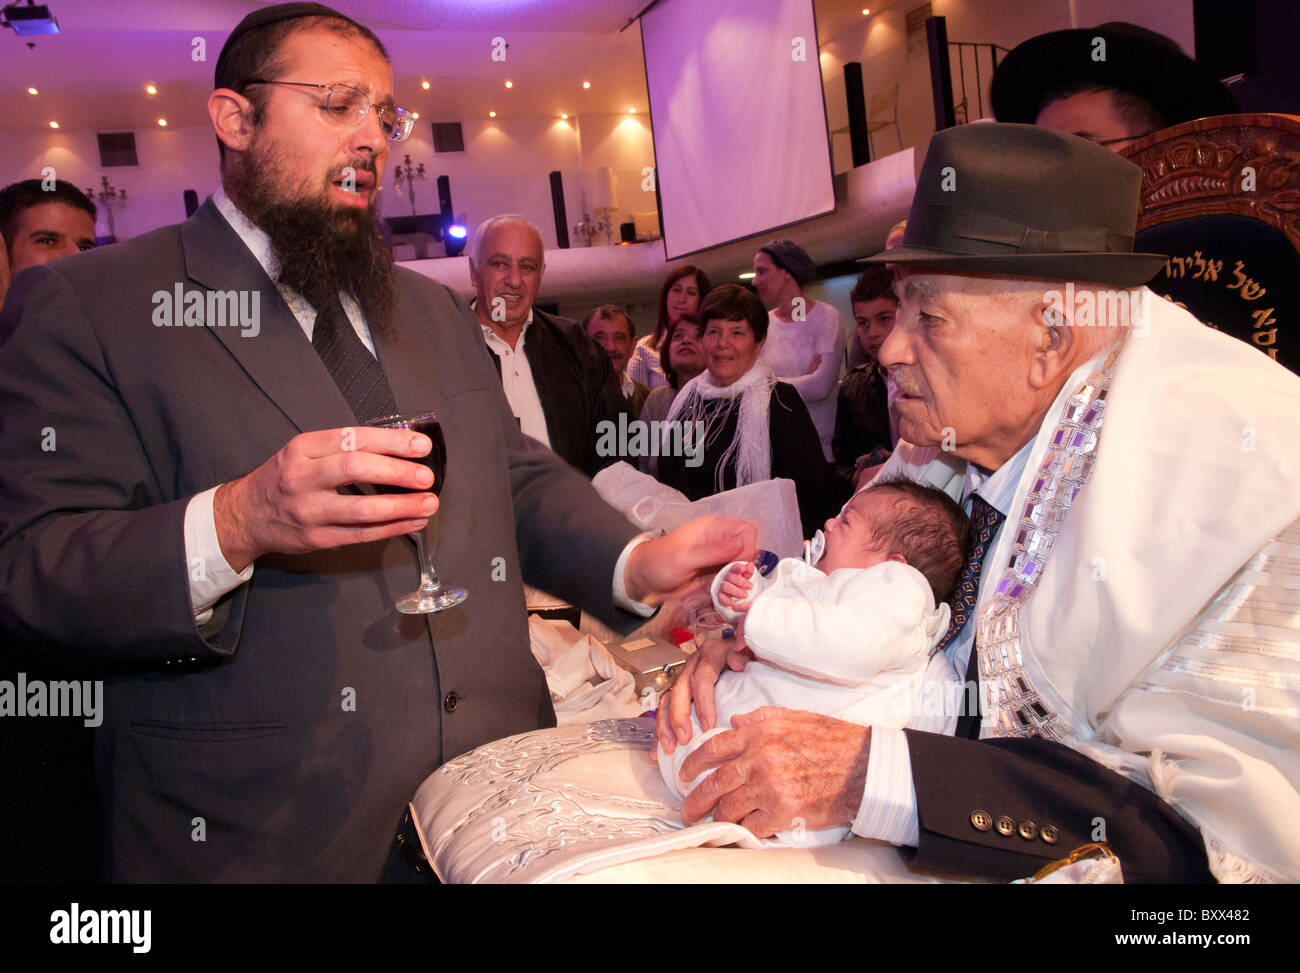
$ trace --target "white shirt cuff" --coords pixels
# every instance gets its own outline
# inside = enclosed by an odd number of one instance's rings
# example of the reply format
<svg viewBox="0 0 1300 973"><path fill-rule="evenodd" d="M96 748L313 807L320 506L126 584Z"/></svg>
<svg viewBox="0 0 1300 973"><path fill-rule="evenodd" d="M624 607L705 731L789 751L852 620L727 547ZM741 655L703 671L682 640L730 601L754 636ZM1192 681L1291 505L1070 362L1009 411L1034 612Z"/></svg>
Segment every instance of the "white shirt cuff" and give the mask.
<svg viewBox="0 0 1300 973"><path fill-rule="evenodd" d="M633 600L627 594L624 577L626 562L631 552L641 544L651 539L653 535L649 533L642 533L629 541L617 560L613 574L613 597L616 605L641 617L651 617L658 607Z"/></svg>
<svg viewBox="0 0 1300 973"><path fill-rule="evenodd" d="M852 826L852 832L863 837L886 841L899 846L916 847L919 841L918 813L906 736L902 730L872 727L868 767L863 801Z"/></svg>
<svg viewBox="0 0 1300 973"><path fill-rule="evenodd" d="M184 522L185 566L196 623L201 626L211 619L213 606L222 597L250 579L254 571L252 563L240 572L235 572L222 553L216 529L213 502L217 487L194 496L187 505Z"/></svg>

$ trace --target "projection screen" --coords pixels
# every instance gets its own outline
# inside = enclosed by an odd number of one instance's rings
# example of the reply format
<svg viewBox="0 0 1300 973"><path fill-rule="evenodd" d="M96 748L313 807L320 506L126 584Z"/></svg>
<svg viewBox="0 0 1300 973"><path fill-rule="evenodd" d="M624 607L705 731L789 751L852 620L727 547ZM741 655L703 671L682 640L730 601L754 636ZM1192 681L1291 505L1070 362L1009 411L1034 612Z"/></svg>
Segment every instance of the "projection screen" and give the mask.
<svg viewBox="0 0 1300 973"><path fill-rule="evenodd" d="M812 0L661 0L640 17L666 255L669 260L833 211L832 169Z"/></svg>

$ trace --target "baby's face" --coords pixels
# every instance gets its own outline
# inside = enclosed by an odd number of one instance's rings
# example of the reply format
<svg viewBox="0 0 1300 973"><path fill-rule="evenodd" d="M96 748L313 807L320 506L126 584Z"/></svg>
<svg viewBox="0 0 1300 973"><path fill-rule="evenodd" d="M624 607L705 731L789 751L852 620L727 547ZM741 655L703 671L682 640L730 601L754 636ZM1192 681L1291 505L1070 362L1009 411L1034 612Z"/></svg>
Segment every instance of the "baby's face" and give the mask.
<svg viewBox="0 0 1300 973"><path fill-rule="evenodd" d="M824 527L825 547L823 555L815 567L827 574L839 568L864 569L891 559L903 561L902 555L891 555L876 538L875 527L885 523L893 516L894 498L884 491L867 490L857 494L844 509L839 517L827 521Z"/></svg>

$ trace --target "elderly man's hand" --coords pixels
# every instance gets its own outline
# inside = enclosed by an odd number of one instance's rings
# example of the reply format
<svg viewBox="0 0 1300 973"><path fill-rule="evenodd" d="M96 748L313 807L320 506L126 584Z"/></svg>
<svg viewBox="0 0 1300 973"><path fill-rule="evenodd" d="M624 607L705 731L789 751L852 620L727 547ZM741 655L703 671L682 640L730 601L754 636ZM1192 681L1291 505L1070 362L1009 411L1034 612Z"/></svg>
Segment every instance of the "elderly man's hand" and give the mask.
<svg viewBox="0 0 1300 973"><path fill-rule="evenodd" d="M629 555L625 565L624 584L629 597L638 601L664 596L679 589L692 580L702 571L717 568L733 560L754 558L756 552L757 528L750 522L716 517L705 517L690 522L667 534L638 545Z"/></svg>
<svg viewBox="0 0 1300 973"><path fill-rule="evenodd" d="M683 815L688 823L712 813L714 819L740 823L760 838L799 825L809 830L850 824L858 812L865 788L871 729L807 712L765 707L732 719L733 731L712 737L683 762L679 776L687 781L712 768L717 768L684 800Z"/></svg>
<svg viewBox="0 0 1300 973"><path fill-rule="evenodd" d="M706 641L688 660L669 692L660 702L656 716L656 733L661 751L671 754L679 743L688 743L692 735L691 707L693 703L702 728L706 731L715 727L717 716L713 688L724 669L741 670L755 657L741 639L714 638Z"/></svg>

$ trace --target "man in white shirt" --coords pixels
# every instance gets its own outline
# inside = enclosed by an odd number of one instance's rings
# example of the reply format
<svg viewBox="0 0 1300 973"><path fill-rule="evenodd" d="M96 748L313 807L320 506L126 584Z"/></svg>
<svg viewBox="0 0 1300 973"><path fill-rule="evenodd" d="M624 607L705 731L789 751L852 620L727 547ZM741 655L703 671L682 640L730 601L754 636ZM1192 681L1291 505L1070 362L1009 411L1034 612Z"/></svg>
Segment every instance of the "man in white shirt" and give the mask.
<svg viewBox="0 0 1300 973"><path fill-rule="evenodd" d="M683 813L741 822L762 837L801 819L811 829L852 821L854 833L895 843L917 866L961 876L1020 878L1090 842L1108 841L1129 881L1300 881L1300 722L1297 696L1300 536L1299 378L1139 286L1162 266L1162 255L1132 253L1141 172L1091 141L1031 126L990 124L955 127L935 135L922 168L902 247L869 259L898 264L899 317L880 357L896 378L902 439L886 470L939 487L970 508L973 554L952 606L954 623L931 663L966 677L956 739L913 731L865 730L812 714L766 709L743 715L687 759L683 777L718 768L687 802ZM684 740L692 692L699 710L712 712L711 687L719 667L745 663L720 644L692 661L660 718L660 746Z"/></svg>
<svg viewBox="0 0 1300 973"><path fill-rule="evenodd" d="M510 404L523 432L548 446L573 467L591 476L614 459L597 452L598 426L603 421L616 422L623 401L609 358L574 321L550 315L534 307L544 272L543 246L539 229L520 215L499 215L485 220L474 233L469 259L471 277L476 291L474 310Z"/></svg>

